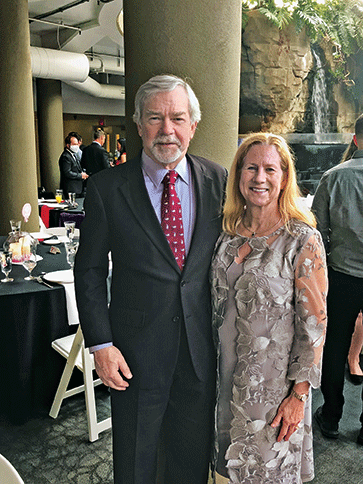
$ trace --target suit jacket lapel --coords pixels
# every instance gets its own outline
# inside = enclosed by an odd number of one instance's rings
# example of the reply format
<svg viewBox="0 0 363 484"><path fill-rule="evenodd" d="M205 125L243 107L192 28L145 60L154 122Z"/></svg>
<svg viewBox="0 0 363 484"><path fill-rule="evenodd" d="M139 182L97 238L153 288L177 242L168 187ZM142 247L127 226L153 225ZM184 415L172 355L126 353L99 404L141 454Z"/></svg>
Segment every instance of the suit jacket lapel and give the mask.
<svg viewBox="0 0 363 484"><path fill-rule="evenodd" d="M76 164L77 168L80 171L78 172L82 172L82 170L80 162L76 156L72 154Z"/></svg>
<svg viewBox="0 0 363 484"><path fill-rule="evenodd" d="M205 172L204 168L197 159L190 155L186 155L192 169L192 173L194 182L196 202L196 218L191 243L184 270L188 267L188 271L192 266L193 262L198 262L198 253L200 253L200 245L203 240L202 236L205 229L205 225L211 216L209 215L210 209L210 198L212 179Z"/></svg>
<svg viewBox="0 0 363 484"><path fill-rule="evenodd" d="M68 153L72 161L75 165L79 172L82 172L82 170L79 162L77 158L74 153L70 150L67 150Z"/></svg>
<svg viewBox="0 0 363 484"><path fill-rule="evenodd" d="M180 271L157 217L154 209L150 201L145 184L141 167L141 159L139 157L129 161L130 165L130 169L124 179L124 183L120 184L120 190L125 198L136 220L143 228L146 234L164 257L165 257L175 270Z"/></svg>

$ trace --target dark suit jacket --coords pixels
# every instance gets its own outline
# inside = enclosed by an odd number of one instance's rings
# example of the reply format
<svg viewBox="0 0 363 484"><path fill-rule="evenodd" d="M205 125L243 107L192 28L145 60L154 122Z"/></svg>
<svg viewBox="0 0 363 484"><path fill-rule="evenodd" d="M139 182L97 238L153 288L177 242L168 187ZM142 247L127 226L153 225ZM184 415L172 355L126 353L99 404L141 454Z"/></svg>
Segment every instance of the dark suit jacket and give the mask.
<svg viewBox="0 0 363 484"><path fill-rule="evenodd" d="M65 197L68 197L68 193L72 193L81 194L83 190L82 170L81 166L79 162L68 149L65 149L60 157L59 162L60 172L61 176L60 181L60 188L63 190Z"/></svg>
<svg viewBox="0 0 363 484"><path fill-rule="evenodd" d="M92 175L106 168L110 167L108 159L108 155L105 149L97 142L93 142L88 146L83 149L81 163L82 167L86 169L87 174Z"/></svg>
<svg viewBox="0 0 363 484"><path fill-rule="evenodd" d="M221 229L221 219L227 173L225 169L203 158L192 156L186 156L192 169L196 198L196 219L191 245L183 271L179 269L148 196L141 168L140 157L101 173L89 180L85 204L86 216L81 228L81 238L75 266L76 293L81 324L87 347L110 341L121 350L134 376L133 381L138 380L143 388L155 388L170 383L176 362L180 333L180 325L184 319L192 360L197 376L203 380L216 368L211 331L211 316L209 270L214 246ZM108 251L112 252L113 270L112 274L111 305L107 309L106 281L108 265L107 257Z"/></svg>

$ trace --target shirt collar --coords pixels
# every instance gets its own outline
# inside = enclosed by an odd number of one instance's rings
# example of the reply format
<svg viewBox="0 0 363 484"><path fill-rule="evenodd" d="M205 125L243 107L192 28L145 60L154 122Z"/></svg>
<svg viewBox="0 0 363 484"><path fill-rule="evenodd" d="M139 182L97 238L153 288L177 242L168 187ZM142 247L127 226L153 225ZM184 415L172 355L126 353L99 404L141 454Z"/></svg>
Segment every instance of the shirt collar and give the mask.
<svg viewBox="0 0 363 484"><path fill-rule="evenodd" d="M151 180L156 188L161 184L168 170L155 162L155 161L146 154L143 149L141 158L142 168L147 175ZM188 185L189 183L189 177L188 166L187 161L185 155L183 158L174 169L178 174L183 181Z"/></svg>

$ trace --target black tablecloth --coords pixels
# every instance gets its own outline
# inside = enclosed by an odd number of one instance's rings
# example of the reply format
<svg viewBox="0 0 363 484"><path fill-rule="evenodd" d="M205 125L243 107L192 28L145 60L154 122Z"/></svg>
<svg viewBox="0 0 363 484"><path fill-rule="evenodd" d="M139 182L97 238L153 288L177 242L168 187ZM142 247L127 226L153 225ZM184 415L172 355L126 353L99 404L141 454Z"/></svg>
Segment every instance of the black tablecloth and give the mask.
<svg viewBox="0 0 363 484"><path fill-rule="evenodd" d="M65 359L51 348L51 342L55 339L75 332L76 328L68 325L65 294L63 286L55 284L52 289L33 281L23 281L28 272L21 266L13 265L13 269L9 276L14 278L14 283L0 283L0 311L1 331L0 366L1 373L0 382L0 415L7 418L14 423L22 423L32 417L49 411L53 399L65 364ZM62 254L52 255L49 251L51 246L40 243L36 253L43 257L33 271L34 275L50 271L69 269L66 259L64 244L58 244ZM0 248L6 238L0 237ZM1 274L1 279L5 276Z"/></svg>

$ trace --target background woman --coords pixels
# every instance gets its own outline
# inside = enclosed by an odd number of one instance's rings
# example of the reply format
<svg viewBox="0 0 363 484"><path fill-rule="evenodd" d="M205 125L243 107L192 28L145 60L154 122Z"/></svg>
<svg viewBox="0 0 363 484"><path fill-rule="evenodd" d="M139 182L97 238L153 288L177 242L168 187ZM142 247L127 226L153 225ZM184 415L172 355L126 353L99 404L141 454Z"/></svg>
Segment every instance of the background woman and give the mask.
<svg viewBox="0 0 363 484"><path fill-rule="evenodd" d="M115 163L115 166L126 162L126 140L124 139L117 139L117 151L119 154L119 155Z"/></svg>
<svg viewBox="0 0 363 484"><path fill-rule="evenodd" d="M219 357L219 391L217 409L216 467L218 474L230 479L220 481L243 484L296 484L311 480L314 474L313 470L310 387L318 387L320 382L321 356L325 337L327 280L324 248L312 214L299 208L299 195L291 152L283 138L267 133L256 133L245 138L238 150L231 170L224 214L224 232L218 241L212 268L212 286L215 336Z"/></svg>

